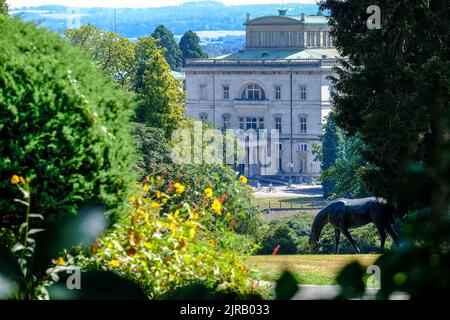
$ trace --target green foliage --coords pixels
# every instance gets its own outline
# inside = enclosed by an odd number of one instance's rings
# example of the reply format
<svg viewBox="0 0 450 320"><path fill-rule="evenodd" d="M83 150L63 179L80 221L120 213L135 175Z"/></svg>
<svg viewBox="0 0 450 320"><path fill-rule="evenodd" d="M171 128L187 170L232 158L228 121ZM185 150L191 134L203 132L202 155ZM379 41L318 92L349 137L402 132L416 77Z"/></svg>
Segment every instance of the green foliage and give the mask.
<svg viewBox="0 0 450 320"><path fill-rule="evenodd" d="M182 37L179 44L181 50L183 55L183 62L190 58L208 58L207 54L203 51L199 43L201 41L200 40L197 34L191 30L188 30L190 31L185 32Z"/></svg>
<svg viewBox="0 0 450 320"><path fill-rule="evenodd" d="M137 165L140 170L141 179L152 172L155 172L161 164L166 164L170 163L170 152L169 143L165 137L165 133L161 128L149 127L144 124L138 123L134 123L132 133L137 145L137 149L140 156Z"/></svg>
<svg viewBox="0 0 450 320"><path fill-rule="evenodd" d="M364 159L363 155L366 149L359 136L349 137L341 136L339 147L339 155L335 162L335 164L322 173L321 178L324 182L328 182L334 184L333 188L330 190L329 199L335 199L343 197L348 198L359 198L366 197L371 195L365 179L370 164Z"/></svg>
<svg viewBox="0 0 450 320"><path fill-rule="evenodd" d="M159 25L152 34L152 37L158 40L158 46L165 49L164 54L167 62L172 70L180 70L182 66L183 62L183 56L178 44L175 39L173 35L164 25Z"/></svg>
<svg viewBox="0 0 450 320"><path fill-rule="evenodd" d="M252 195L252 189L246 185L239 182L233 169L227 166L206 164L198 165L183 165L179 164L165 167L163 176L168 178L166 180L178 181L189 186L190 190L197 199L201 199L205 188L212 188L214 191L214 195L227 200L227 208L231 214L235 217L232 227L237 233L255 235L262 222L262 215Z"/></svg>
<svg viewBox="0 0 450 320"><path fill-rule="evenodd" d="M363 277L365 273L364 269L359 262L355 261L348 264L339 274L336 279L338 284L341 286L341 291L340 296L348 298L355 298L359 297L364 294L365 290L365 285L363 281Z"/></svg>
<svg viewBox="0 0 450 320"><path fill-rule="evenodd" d="M33 204L35 212L44 214L49 220L57 214L75 214L82 203L91 202L103 202L111 214L117 214L121 212L124 199L128 197L130 182L134 177L130 170L134 163L134 150L129 131L131 98L100 74L83 53L71 47L57 35L14 18L0 21L0 135L2 139L0 146L0 174L3 178L0 182L2 218L9 219L8 225L15 224L14 218L19 215L9 199L16 197L17 191L6 178L16 173L28 176L32 180Z"/></svg>
<svg viewBox="0 0 450 320"><path fill-rule="evenodd" d="M70 29L65 31L65 36L72 46L80 48L88 52L91 58L97 65L98 69L104 72L115 80L121 85L129 88L133 82L134 78L135 70L134 44L127 39L113 32L109 32L95 28L92 24L88 24L76 29Z"/></svg>
<svg viewBox="0 0 450 320"><path fill-rule="evenodd" d="M256 239L260 246L256 253L259 254L272 254L275 248L280 245L279 249L277 254L310 254L311 250L308 244L309 238L302 232L310 230L314 217L312 214L304 213L300 213L289 217L285 217L272 220L269 223L262 226L257 234ZM379 251L380 242L379 235L374 225L370 225L350 230L352 236L355 240L363 253L371 253ZM320 240L321 246L320 253L332 253L335 245L334 234L334 229L328 225L323 230ZM348 241L341 235L339 250L340 254L353 254L354 250ZM392 248L392 240L389 236L386 240L386 249Z"/></svg>
<svg viewBox="0 0 450 320"><path fill-rule="evenodd" d="M275 291L276 295L276 299L281 300L288 300L292 298L297 292L299 290L298 283L296 278L291 272L287 271L285 271L276 282L276 286Z"/></svg>
<svg viewBox="0 0 450 320"><path fill-rule="evenodd" d="M176 79L172 76L170 69L161 51L157 46L155 40L151 37L140 38L136 46L136 70L137 70L134 88L137 96L137 105L135 113L135 120L150 127L163 128L166 138L170 138L173 131L178 128L182 127L185 120L184 115L184 108L182 104L185 98L184 92L180 89L180 85Z"/></svg>
<svg viewBox="0 0 450 320"><path fill-rule="evenodd" d="M324 172L329 169L335 166L337 160L339 156L339 151L340 137L336 126L333 117L333 113L330 113L328 117L325 125L324 132L322 138L322 150L320 158L321 162L321 170ZM330 197L336 184L336 180L329 176L322 180L322 186L324 197L326 198Z"/></svg>
<svg viewBox="0 0 450 320"><path fill-rule="evenodd" d="M367 14L366 9L372 2L355 0L343 2L335 0L323 1L323 9L331 10L330 22L332 34L336 40L336 46L349 60L336 70L338 75L334 87L336 92L332 95L335 108L337 124L351 135L358 134L366 147L363 156L370 164L365 175L367 184L376 195L381 195L397 204L404 214L408 208L423 207L430 204L432 190L429 178L417 183L418 176L411 175L407 168L411 163L424 163L426 168L434 162L435 153L431 151L435 146L434 141L441 138L438 123L448 119L450 64L448 58L448 25L446 21L448 14L448 5L437 1L429 1L430 5L420 1L403 1L402 5L386 0L376 3L383 11L383 24L380 30L369 30L366 25Z"/></svg>
<svg viewBox="0 0 450 320"><path fill-rule="evenodd" d="M380 298L385 298L395 291L407 292L412 299L423 298L439 298L448 295L450 286L448 269L449 257L449 220L448 211L450 200L450 146L448 138L450 127L449 99L450 95L450 73L448 27L449 6L447 2L436 0L395 2L384 0L377 3L382 9L383 20L381 30L368 30L365 24L367 18L366 9L370 1L346 1L328 0L323 2L322 7L331 11L331 31L338 49L348 59L339 70L335 85L336 92L333 96L337 124L353 135L359 135L365 146L363 157L369 164L365 182L375 194L384 196L396 204L401 214L410 213L405 219L403 227L404 237L402 247L382 256L377 263L382 271ZM412 210L421 209L418 213Z"/></svg>
<svg viewBox="0 0 450 320"><path fill-rule="evenodd" d="M0 15L7 15L8 13L9 8L7 2L6 4L6 0L0 0Z"/></svg>
<svg viewBox="0 0 450 320"><path fill-rule="evenodd" d="M241 295L257 293L257 289L253 285L248 271L240 260L239 255L248 254L252 246L251 242L244 245L242 237L237 237L230 222L239 217L240 213L233 210L233 202L223 198L214 189L212 194L204 192L198 194L190 185L168 181L162 176L151 176L144 182L143 191L131 199L129 218L116 225L100 239L92 249L94 256L82 258L77 262L87 268L99 268L114 271L126 278L134 281L140 285L150 298L161 298L178 288L201 281L209 287Z"/></svg>
<svg viewBox="0 0 450 320"><path fill-rule="evenodd" d="M33 221L37 220L43 225L43 215L31 214L31 197L29 180L13 176L12 181L22 193L22 199L14 199L17 207L23 205L26 212L24 220L16 236L17 241L14 245L0 248L0 277L1 281L0 299L19 299L23 300L55 298L59 299L100 298L146 298L137 285L110 273L94 271L89 271L79 275L82 280L82 290L67 290L66 281L57 283L62 275L65 279L73 272L77 272L78 268L67 264L73 258L65 251L69 257L67 262L61 257L55 260L50 261L66 248L71 248L76 245L80 247L91 244L99 234L103 232L106 225L104 213L93 208L88 209L76 216L45 224L47 230L32 228ZM105 291L115 288L115 292L105 295ZM98 292L103 290L102 295Z"/></svg>

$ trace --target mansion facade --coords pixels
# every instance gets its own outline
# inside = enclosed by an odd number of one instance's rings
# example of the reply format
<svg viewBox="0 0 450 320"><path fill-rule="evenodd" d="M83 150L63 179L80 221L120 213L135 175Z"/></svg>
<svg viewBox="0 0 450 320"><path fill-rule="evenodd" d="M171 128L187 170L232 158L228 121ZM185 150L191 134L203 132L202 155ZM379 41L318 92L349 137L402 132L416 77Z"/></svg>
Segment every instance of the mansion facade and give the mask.
<svg viewBox="0 0 450 320"><path fill-rule="evenodd" d="M331 82L328 78L337 62L338 54L334 47L326 17L322 15L310 16L303 14L296 16L288 16L282 8L278 15L261 17L253 19L247 14L245 50L219 57L204 59L188 59L184 67L187 97L187 115L203 121L207 121L222 129L259 129L277 130L279 134L279 155L276 178L291 178L297 182L309 182L320 175L320 162L314 161L313 144L319 144L323 121L331 110L330 97L330 88ZM257 178L263 175L260 166L244 164L241 171L250 177Z"/></svg>

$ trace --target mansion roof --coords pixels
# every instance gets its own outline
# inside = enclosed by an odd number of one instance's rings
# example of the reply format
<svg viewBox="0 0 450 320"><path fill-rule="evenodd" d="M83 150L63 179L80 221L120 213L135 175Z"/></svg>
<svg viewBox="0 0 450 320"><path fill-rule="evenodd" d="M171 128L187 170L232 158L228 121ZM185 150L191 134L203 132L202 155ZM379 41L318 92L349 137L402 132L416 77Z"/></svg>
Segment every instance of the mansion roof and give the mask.
<svg viewBox="0 0 450 320"><path fill-rule="evenodd" d="M340 57L338 51L332 48L325 48L321 49L307 49L299 51L293 50L243 50L233 53L217 57L215 59L237 60L248 59L268 60L275 59L286 59L290 60L303 59L335 59Z"/></svg>

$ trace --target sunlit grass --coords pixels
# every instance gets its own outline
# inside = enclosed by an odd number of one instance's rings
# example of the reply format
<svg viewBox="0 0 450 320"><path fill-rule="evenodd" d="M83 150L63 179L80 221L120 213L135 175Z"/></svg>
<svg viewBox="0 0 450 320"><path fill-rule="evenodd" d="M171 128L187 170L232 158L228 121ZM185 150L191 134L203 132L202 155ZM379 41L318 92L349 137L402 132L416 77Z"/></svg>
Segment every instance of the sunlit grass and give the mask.
<svg viewBox="0 0 450 320"><path fill-rule="evenodd" d="M336 284L335 279L340 270L349 263L356 260L364 266L368 266L374 263L379 256L378 254L366 254L362 255L270 255L250 256L244 258L245 263L250 269L254 270L254 274L257 279L274 282L284 270L289 270L297 276L300 283L304 284L325 285L331 285Z"/></svg>

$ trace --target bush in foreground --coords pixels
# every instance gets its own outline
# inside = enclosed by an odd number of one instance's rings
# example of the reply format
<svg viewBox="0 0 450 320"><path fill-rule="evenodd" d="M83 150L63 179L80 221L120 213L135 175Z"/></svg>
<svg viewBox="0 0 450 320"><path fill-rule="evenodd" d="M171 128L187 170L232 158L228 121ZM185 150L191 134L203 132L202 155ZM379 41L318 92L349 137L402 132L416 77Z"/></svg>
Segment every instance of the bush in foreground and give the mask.
<svg viewBox="0 0 450 320"><path fill-rule="evenodd" d="M130 126L128 119L132 111L131 98L97 70L84 53L71 47L58 35L16 18L0 19L0 134L2 141L0 145L0 175L7 178L16 173L26 175L32 180L32 204L35 212L44 214L49 220L60 213L76 213L82 203L103 202L113 214L122 210L133 176L130 171L134 163L134 147L129 134ZM0 184L0 208L3 218L0 225L13 225L17 218L16 209L10 199L17 197L17 191L10 184L8 179L1 179Z"/></svg>

